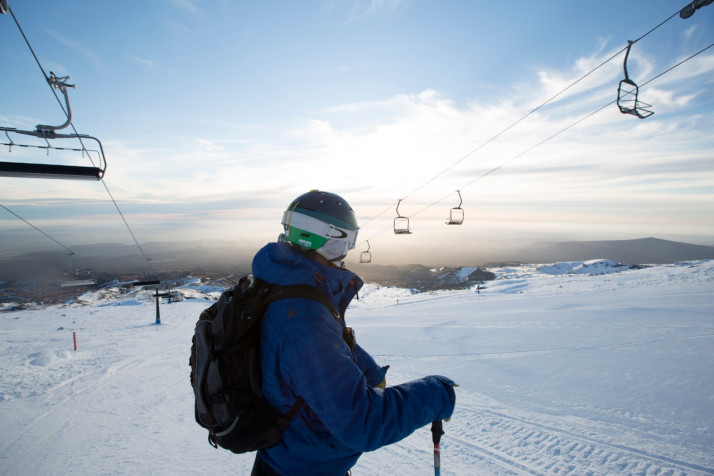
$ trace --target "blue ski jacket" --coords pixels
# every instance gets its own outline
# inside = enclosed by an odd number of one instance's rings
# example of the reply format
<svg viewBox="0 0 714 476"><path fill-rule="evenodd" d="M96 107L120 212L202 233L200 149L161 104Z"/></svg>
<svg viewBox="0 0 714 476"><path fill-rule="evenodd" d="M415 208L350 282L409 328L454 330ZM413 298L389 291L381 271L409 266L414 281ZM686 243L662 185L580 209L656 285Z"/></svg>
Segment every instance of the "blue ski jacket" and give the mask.
<svg viewBox="0 0 714 476"><path fill-rule="evenodd" d="M287 242L266 244L254 257L252 271L255 276L269 283L282 285L309 284L321 291L331 299L341 317L335 317L319 302L305 298L281 299L270 304L264 315L261 342L262 389L267 400L285 415L300 396L305 401L279 443L271 447L259 450L261 458L282 476L303 475L344 476L363 453L401 440L417 429L435 420L450 418L455 404L454 382L442 376L430 376L387 388L373 388L384 380L387 367L380 367L369 354L357 344L353 352L343 339L344 311L364 282L350 271L324 265L291 248Z"/></svg>

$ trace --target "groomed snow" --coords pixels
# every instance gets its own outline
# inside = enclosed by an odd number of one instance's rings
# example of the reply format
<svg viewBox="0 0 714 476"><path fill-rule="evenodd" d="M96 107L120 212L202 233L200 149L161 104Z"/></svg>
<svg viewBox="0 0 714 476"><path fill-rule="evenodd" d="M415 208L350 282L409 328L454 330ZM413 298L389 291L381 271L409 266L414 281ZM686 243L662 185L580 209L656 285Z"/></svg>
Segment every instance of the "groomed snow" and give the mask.
<svg viewBox="0 0 714 476"><path fill-rule="evenodd" d="M393 384L429 374L444 374L460 383L453 421L445 423L442 456L442 475L580 474L714 474L714 260L630 269L602 260L590 262L492 269L499 277L480 290L425 293L367 285L347 315L360 343L381 363L391 365L387 380ZM65 474L249 474L254 455L235 455L208 446L205 433L194 421L188 363L192 331L199 314L221 290L203 289L195 281L182 288L186 301L161 305L161 325L155 325L155 303L110 288L85 295L73 305L0 313L0 473L10 475ZM365 454L353 470L354 475L433 474L431 435L426 427L399 443ZM73 350L73 332L77 338L78 351Z"/></svg>

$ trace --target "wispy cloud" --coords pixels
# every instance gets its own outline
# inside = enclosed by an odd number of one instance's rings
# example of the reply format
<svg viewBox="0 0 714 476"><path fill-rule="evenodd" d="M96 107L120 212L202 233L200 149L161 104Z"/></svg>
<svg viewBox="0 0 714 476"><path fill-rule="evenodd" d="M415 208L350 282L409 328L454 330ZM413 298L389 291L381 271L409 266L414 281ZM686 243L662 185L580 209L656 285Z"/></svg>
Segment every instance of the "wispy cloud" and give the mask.
<svg viewBox="0 0 714 476"><path fill-rule="evenodd" d="M97 67L102 68L103 64L101 58L92 50L80 43L54 30L45 29L45 32L50 36L74 51L82 55L94 63Z"/></svg>
<svg viewBox="0 0 714 476"><path fill-rule="evenodd" d="M344 4L347 4L347 12L348 16L347 21L350 22L359 20L379 15L388 15L392 14L411 0L351 0L347 2L333 1L331 0L328 4L331 10L341 9Z"/></svg>
<svg viewBox="0 0 714 476"><path fill-rule="evenodd" d="M196 0L168 0L168 2L175 6L179 8L195 14L199 12L197 5L198 1Z"/></svg>
<svg viewBox="0 0 714 476"><path fill-rule="evenodd" d="M204 135L150 144L142 150L135 140L105 142L106 149L112 151L106 180L117 198L137 213L152 212L146 226L159 226L161 214L178 223L202 220L200 228L226 223L255 219L249 229L264 225L263 217L278 216L286 200L312 188L339 191L365 216L373 217L408 195L399 212L414 218L412 225L419 230L412 239L427 238L427 227L443 226L443 214L458 202L454 191L460 188L469 221L459 229L481 234L489 221L521 232L548 229L602 232L607 229L654 234L668 230L685 209L698 216L675 228L692 233L714 226L710 217L714 176L711 166L713 146L706 125L710 124L711 110L680 116L693 108L696 94L705 95L714 66L714 57L701 54L695 61L672 71L643 90L647 99L656 104L656 115L643 121L620 113L614 104L573 126L577 121L615 99L618 81L622 78L622 55L510 129L523 115L622 48L617 48L581 56L562 68L535 71L520 85L501 88L498 96L477 96L464 102L442 91L426 89L417 94L400 94L369 101L342 104L313 113L298 126L281 124L261 136L240 132L227 136L209 131ZM67 196L101 199L101 189L82 184L55 183L31 192L18 183L3 182L7 195L16 199ZM364 227L363 238L371 238L392 225L393 208ZM665 64L643 64L652 76L670 66L674 59ZM127 58L149 66L148 60L125 54ZM643 61L649 59L644 48L636 56ZM639 220L643 224L635 231L629 226ZM388 233L379 236L387 243ZM423 244L426 250L435 240Z"/></svg>
<svg viewBox="0 0 714 476"><path fill-rule="evenodd" d="M188 27L179 21L165 17L164 21L168 29L181 34L187 33L191 30Z"/></svg>
<svg viewBox="0 0 714 476"><path fill-rule="evenodd" d="M148 68L149 69L153 69L155 65L154 61L135 56L127 53L122 53L124 57L132 61L142 65Z"/></svg>

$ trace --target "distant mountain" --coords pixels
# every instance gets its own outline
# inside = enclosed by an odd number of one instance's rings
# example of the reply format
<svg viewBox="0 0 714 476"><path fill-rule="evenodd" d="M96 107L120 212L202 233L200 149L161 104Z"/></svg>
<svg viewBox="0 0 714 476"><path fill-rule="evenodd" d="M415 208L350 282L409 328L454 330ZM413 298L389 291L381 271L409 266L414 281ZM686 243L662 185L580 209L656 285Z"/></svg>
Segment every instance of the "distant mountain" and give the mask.
<svg viewBox="0 0 714 476"><path fill-rule="evenodd" d="M670 241L650 237L641 239L605 241L592 241L546 242L537 243L514 253L514 260L526 263L552 263L562 261L583 261L603 258L626 264L665 264L691 260L714 259L714 247Z"/></svg>
<svg viewBox="0 0 714 476"><path fill-rule="evenodd" d="M714 258L714 246L704 246L652 238L634 240L546 242L537 243L509 254L507 264L544 264L608 259L625 265L664 264ZM250 272L250 261L255 250L233 244L210 244L210 247L190 247L156 243L150 251L152 267L161 280L175 279L186 275L219 278L229 286L232 278ZM505 265L505 260L498 263L468 263L465 257L463 267L424 266L419 264L396 266L351 263L347 266L367 282L422 291L441 289L464 289L496 278L487 268ZM26 299L46 300L54 302L66 299L71 291L57 287L59 280L68 266L67 256L58 252L38 252L0 259L0 302L18 295ZM119 245L99 245L94 249L89 247L80 249L72 259L72 268L93 268L99 284L115 279L122 281L144 278L146 263L139 254Z"/></svg>

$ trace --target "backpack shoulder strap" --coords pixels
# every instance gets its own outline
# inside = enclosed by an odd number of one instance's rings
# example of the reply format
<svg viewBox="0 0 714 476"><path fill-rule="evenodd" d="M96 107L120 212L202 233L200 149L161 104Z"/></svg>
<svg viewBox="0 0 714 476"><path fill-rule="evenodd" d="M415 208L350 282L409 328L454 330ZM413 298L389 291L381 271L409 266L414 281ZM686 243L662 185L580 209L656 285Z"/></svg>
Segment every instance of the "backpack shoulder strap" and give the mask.
<svg viewBox="0 0 714 476"><path fill-rule="evenodd" d="M279 299L294 298L308 298L319 302L325 306L330 313L337 319L341 316L325 294L312 286L303 284L286 286L276 285L271 285L268 291L264 301L267 304Z"/></svg>

